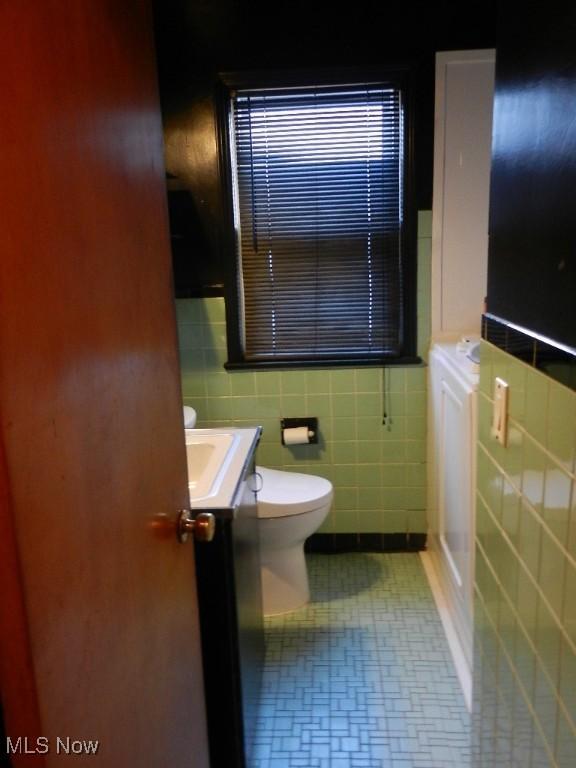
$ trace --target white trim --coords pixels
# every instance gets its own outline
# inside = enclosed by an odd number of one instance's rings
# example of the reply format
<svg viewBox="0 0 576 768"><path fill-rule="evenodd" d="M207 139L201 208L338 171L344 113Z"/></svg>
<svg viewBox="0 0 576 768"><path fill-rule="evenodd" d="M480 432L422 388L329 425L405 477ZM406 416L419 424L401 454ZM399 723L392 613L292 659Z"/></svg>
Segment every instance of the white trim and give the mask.
<svg viewBox="0 0 576 768"><path fill-rule="evenodd" d="M443 592L430 556L427 552L421 551L420 556L444 630L456 672L460 683L468 711L472 711L472 674L468 665L451 617L446 599Z"/></svg>
<svg viewBox="0 0 576 768"><path fill-rule="evenodd" d="M431 281L431 329L433 337L438 338L471 328L474 334L479 334L483 302L486 292L488 209L490 161L488 149L491 138L491 114L486 113L483 123L469 128L467 133L460 136L463 146L457 146L451 133L459 115L465 115L485 101L492 88L495 49L439 52L436 56L435 95ZM466 309L462 308L462 292L458 286L459 306L453 306L455 299L454 287L456 277L448 261L451 253L453 262L456 237L461 244L459 264L469 265L470 273L476 277L465 287ZM459 70L467 71L471 79L470 89L463 95L455 92L449 76ZM454 214L455 206L464 206L469 225L473 221L475 234L471 241L468 227ZM463 158L467 169L466 176L454 168L455 157ZM481 73L487 64L492 66L492 75ZM475 179L470 190L470 178Z"/></svg>

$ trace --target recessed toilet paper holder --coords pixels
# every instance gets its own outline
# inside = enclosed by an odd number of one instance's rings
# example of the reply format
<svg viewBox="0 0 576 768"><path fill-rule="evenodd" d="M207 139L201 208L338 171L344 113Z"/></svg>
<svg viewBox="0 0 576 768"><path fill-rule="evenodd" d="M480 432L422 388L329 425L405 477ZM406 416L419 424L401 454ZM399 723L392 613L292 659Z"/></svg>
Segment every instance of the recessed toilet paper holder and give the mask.
<svg viewBox="0 0 576 768"><path fill-rule="evenodd" d="M288 429L307 428L308 432L308 444L318 444L318 417L306 417L304 418L285 418L281 419L281 440L283 445L287 445L284 438L284 431Z"/></svg>

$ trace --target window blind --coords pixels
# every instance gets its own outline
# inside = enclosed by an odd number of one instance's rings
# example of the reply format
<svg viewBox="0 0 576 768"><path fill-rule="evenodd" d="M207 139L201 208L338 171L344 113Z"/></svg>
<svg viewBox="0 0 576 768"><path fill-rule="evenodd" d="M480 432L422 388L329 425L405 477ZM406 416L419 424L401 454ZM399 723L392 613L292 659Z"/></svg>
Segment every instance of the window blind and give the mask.
<svg viewBox="0 0 576 768"><path fill-rule="evenodd" d="M344 87L239 91L233 97L231 116L232 149L239 270L239 299L243 353L247 361L287 360L380 359L401 355L403 278L402 247L404 144L402 93L397 86L369 84Z"/></svg>

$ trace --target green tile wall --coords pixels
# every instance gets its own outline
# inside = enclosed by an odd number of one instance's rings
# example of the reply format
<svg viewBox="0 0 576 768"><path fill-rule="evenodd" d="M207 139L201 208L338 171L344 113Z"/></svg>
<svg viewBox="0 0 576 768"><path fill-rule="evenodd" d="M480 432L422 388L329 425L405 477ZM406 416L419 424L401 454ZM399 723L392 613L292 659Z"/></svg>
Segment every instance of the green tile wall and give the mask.
<svg viewBox="0 0 576 768"><path fill-rule="evenodd" d="M198 426L263 425L263 434L257 461L266 466L322 475L332 481L335 487L335 507L321 530L327 532L425 532L427 528L425 510L426 466L426 367L387 368L385 373L392 424L383 426L383 370L378 368L298 370L289 371L227 372L222 368L226 358L226 331L223 298L176 300L184 402L194 407L199 415ZM431 211L420 211L418 221L418 353L426 360L430 334L430 285ZM319 445L283 447L280 440L280 418L316 415L319 419L320 440Z"/></svg>
<svg viewBox="0 0 576 768"><path fill-rule="evenodd" d="M475 601L475 648L473 722L474 768L575 768L576 759L576 393L489 344L482 341L479 405ZM499 376L509 383L509 443L506 449L492 439L490 429L494 377Z"/></svg>

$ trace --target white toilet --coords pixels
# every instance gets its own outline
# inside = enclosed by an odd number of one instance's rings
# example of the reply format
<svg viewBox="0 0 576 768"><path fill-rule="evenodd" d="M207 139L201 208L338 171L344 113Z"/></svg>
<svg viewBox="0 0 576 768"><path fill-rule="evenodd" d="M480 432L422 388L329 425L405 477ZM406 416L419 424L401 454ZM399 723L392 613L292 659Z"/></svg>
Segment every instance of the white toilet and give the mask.
<svg viewBox="0 0 576 768"><path fill-rule="evenodd" d="M261 571L264 614L268 616L290 612L306 604L310 597L307 569L304 553L304 543L321 525L329 513L333 498L333 486L327 479L300 473L275 470L257 466L256 470L262 481L258 496L257 510L261 557ZM184 406L183 411L184 424L186 428L195 428L197 412L190 406Z"/></svg>
<svg viewBox="0 0 576 768"><path fill-rule="evenodd" d="M305 605L309 600L310 596L304 550L304 541L317 530L328 515L333 497L333 487L329 481L321 477L270 469L258 466L255 470L262 476L262 489L257 493L258 502L257 509L261 551L261 570L264 614L268 616L287 613Z"/></svg>

